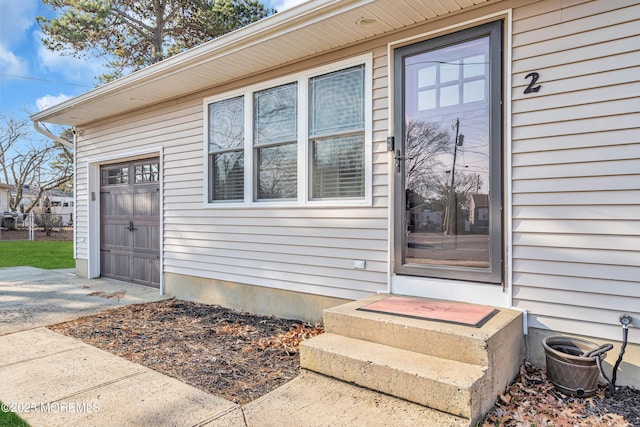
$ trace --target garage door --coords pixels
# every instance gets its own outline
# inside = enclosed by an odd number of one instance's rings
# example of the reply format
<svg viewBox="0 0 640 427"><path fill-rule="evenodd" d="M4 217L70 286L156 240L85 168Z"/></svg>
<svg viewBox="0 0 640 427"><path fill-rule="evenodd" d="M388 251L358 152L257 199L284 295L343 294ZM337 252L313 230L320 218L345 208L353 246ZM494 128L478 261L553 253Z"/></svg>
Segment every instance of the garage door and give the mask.
<svg viewBox="0 0 640 427"><path fill-rule="evenodd" d="M102 166L101 171L101 241L100 245L101 259L101 276L159 288L160 278L160 181L159 160L155 158Z"/></svg>

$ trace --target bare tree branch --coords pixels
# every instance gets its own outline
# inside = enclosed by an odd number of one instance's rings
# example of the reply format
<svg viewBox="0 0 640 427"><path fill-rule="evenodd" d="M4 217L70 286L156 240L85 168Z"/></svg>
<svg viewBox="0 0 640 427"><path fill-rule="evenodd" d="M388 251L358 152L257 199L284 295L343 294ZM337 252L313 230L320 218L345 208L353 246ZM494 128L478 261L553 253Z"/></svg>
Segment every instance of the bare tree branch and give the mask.
<svg viewBox="0 0 640 427"><path fill-rule="evenodd" d="M30 139L30 124L28 120L17 120L12 117L8 118L0 115L0 168L2 168L2 175L4 182L15 187L15 195L10 202L11 211L17 211L25 197L24 188L36 189L35 195L24 209L25 214L29 212L36 206L47 191L69 187L73 177L73 154L70 149L52 140L40 141L36 144ZM68 139L63 133L61 137Z"/></svg>

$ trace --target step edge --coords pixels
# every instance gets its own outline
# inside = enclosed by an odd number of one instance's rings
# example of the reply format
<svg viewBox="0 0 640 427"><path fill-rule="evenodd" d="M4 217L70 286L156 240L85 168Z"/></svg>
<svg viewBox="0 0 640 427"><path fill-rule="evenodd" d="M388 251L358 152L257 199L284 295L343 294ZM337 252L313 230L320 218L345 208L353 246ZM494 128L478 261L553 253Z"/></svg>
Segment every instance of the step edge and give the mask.
<svg viewBox="0 0 640 427"><path fill-rule="evenodd" d="M484 370L471 381L448 381L440 376L434 378L421 372L405 371L386 363L380 363L373 358L354 358L343 352L335 352L323 345L318 345L319 341L316 337L311 340L305 341L301 347L301 368L316 372L387 394L402 398L438 410L454 415L470 419L476 419L482 415L482 408L486 406L481 391L487 386L488 377ZM416 381L423 384L423 389L434 389L438 392L422 396L402 391L406 385ZM358 369L348 370L336 369L336 365L346 365L353 363ZM384 384L375 379L384 377L392 380ZM456 396L443 401L434 396ZM384 372L380 375L371 376L371 371ZM439 359L415 353L419 356L434 359ZM464 364L472 368L480 368L475 365ZM386 347L376 343L373 347ZM308 341L316 340L313 346ZM405 350L393 349L398 351L410 353ZM462 362L450 361L457 365ZM348 342L355 340L347 337ZM372 343L363 342L368 345Z"/></svg>

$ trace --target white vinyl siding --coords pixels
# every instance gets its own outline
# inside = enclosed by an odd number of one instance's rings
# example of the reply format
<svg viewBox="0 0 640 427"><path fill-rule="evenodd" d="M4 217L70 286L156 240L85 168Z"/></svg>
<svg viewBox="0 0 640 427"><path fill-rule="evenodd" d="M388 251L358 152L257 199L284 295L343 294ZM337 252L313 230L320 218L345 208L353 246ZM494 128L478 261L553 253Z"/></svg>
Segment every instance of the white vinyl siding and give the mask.
<svg viewBox="0 0 640 427"><path fill-rule="evenodd" d="M610 339L620 339L619 315L626 312L637 318L640 314L640 117L637 98L640 93L640 34L638 30L640 3L628 1L574 1L562 8L563 2L556 0L537 3L513 10L512 168L513 244L513 305L530 311L529 326ZM531 72L539 72L541 89L538 93L522 94L530 80L524 77ZM640 337L630 335L630 341L640 343Z"/></svg>
<svg viewBox="0 0 640 427"><path fill-rule="evenodd" d="M163 272L178 274L350 299L360 298L386 289L388 232L387 188L386 112L378 115L368 127L373 137L372 148L373 166L369 159L371 200L364 206L243 206L236 209L216 209L202 205L207 173L203 160L205 139L204 130L203 99L219 94L213 90L170 102L78 129L78 243L78 258L88 258L87 161L104 158L114 159L130 157L132 153L162 147L163 227ZM387 77L385 57L378 59L374 56L373 61L381 70L374 71L372 103L385 105ZM366 270L353 269L353 260L366 260ZM383 46L376 51L378 57L387 55Z"/></svg>

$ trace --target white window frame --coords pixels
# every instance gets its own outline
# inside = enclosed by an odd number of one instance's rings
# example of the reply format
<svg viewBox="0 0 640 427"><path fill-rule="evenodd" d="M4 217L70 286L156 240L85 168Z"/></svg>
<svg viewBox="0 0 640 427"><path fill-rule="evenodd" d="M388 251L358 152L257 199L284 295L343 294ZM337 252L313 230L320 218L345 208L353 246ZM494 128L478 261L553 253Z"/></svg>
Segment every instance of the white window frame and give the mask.
<svg viewBox="0 0 640 427"><path fill-rule="evenodd" d="M246 87L240 90L236 90L205 98L203 102L203 202L205 208L272 207L281 207L372 206L372 200L372 61L372 54L366 54L286 76ZM311 178L309 173L312 161L309 150L309 80L314 77L349 68L364 64L364 111L365 115L364 130L364 196L359 198L329 199L311 200ZM298 130L297 149L297 199L257 200L256 180L257 164L253 143L253 98L255 92L294 82L298 83L297 106ZM243 95L245 112L244 121L244 199L236 201L210 201L209 143L208 138L209 131L208 108L210 104Z"/></svg>

